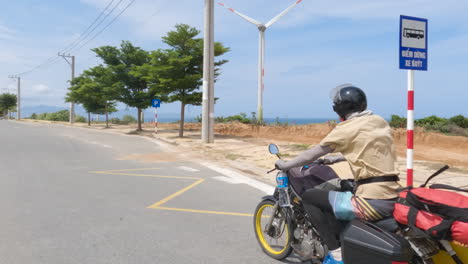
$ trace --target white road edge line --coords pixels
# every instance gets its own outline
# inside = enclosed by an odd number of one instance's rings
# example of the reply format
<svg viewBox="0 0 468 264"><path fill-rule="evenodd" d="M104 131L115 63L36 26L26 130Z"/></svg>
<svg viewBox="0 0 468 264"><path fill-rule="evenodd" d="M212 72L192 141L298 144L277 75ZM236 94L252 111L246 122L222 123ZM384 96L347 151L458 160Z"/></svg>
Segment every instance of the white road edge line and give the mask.
<svg viewBox="0 0 468 264"><path fill-rule="evenodd" d="M262 191L267 194L271 194L273 193L275 188L272 186L262 182L253 179L247 176L243 175L242 174L229 169L220 167L217 165L211 163L205 162L201 162L200 164L212 170L220 173L224 175L232 180L237 182L246 184L261 191Z"/></svg>
<svg viewBox="0 0 468 264"><path fill-rule="evenodd" d="M269 195L273 194L275 187L251 178L233 170L221 167L212 163L207 162L198 160L198 164L200 164L229 178L231 182L243 183L248 185L261 191ZM171 148L172 146L166 143L156 139L145 137L146 139L167 150L174 152Z"/></svg>
<svg viewBox="0 0 468 264"><path fill-rule="evenodd" d="M179 166L178 168L185 171L192 172L197 172L200 170L196 169L186 166Z"/></svg>
<svg viewBox="0 0 468 264"><path fill-rule="evenodd" d="M242 183L238 181L229 177L223 176L218 176L214 177L211 177L216 180L217 180L231 184L238 184Z"/></svg>
<svg viewBox="0 0 468 264"><path fill-rule="evenodd" d="M113 147L105 144L104 144L94 141L90 141L87 143L95 144L93 145L97 145L107 148L111 148ZM88 141L84 141L86 142Z"/></svg>

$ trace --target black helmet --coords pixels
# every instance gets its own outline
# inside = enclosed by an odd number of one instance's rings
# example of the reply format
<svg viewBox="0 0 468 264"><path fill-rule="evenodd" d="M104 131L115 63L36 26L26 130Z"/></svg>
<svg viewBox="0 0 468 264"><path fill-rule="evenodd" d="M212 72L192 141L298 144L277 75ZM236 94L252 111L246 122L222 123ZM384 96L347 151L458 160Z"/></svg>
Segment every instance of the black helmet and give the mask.
<svg viewBox="0 0 468 264"><path fill-rule="evenodd" d="M361 89L356 87L351 84L343 84L333 89L330 94L331 98L333 101L333 109L342 119L346 119L348 115L357 112L361 112L367 109L367 101L365 93Z"/></svg>

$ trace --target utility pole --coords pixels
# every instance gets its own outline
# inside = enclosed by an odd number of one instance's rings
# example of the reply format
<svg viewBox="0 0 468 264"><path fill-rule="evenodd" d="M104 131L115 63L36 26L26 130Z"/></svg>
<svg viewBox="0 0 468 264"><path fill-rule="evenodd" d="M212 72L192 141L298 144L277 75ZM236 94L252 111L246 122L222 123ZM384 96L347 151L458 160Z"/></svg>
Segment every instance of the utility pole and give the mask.
<svg viewBox="0 0 468 264"><path fill-rule="evenodd" d="M205 0L204 41L203 81L202 120L202 143L214 143L214 0Z"/></svg>
<svg viewBox="0 0 468 264"><path fill-rule="evenodd" d="M20 93L21 81L21 77L18 75L10 75L9 78L16 79L17 79L17 114L16 119L19 120L21 119L20 106Z"/></svg>
<svg viewBox="0 0 468 264"><path fill-rule="evenodd" d="M71 83L74 79L75 77L75 56L71 56L70 54L66 54L62 53L63 54L58 53L58 57L59 56L63 57L66 62L71 66ZM75 120L74 102L70 102L70 108L69 112L70 112L69 120L70 124L73 124ZM71 58L71 62L67 59L67 58Z"/></svg>

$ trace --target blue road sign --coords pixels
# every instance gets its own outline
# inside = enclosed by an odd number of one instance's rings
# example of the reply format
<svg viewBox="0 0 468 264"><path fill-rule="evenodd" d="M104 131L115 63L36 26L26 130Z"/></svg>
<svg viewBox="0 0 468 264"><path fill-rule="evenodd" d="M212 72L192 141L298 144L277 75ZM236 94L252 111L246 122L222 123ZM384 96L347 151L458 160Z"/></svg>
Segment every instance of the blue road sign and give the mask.
<svg viewBox="0 0 468 264"><path fill-rule="evenodd" d="M400 15L400 44L399 53L400 69L419 70L427 71L428 51L428 40L428 20L426 19L406 16Z"/></svg>
<svg viewBox="0 0 468 264"><path fill-rule="evenodd" d="M161 100L159 99L152 99L152 107L159 108L161 103Z"/></svg>

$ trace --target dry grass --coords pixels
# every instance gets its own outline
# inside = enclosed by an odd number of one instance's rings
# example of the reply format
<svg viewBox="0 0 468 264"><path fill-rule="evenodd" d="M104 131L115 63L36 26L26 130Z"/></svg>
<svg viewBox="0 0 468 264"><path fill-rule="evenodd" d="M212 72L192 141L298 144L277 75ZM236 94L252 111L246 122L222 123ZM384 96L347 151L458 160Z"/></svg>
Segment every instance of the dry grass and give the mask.
<svg viewBox="0 0 468 264"><path fill-rule="evenodd" d="M303 151L309 149L310 145L308 144L293 144L289 147L293 150L298 151Z"/></svg>
<svg viewBox="0 0 468 264"><path fill-rule="evenodd" d="M225 157L230 160L236 160L243 157L244 156L232 153L228 153Z"/></svg>

